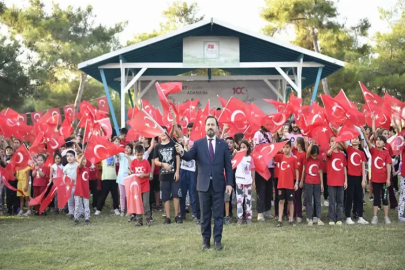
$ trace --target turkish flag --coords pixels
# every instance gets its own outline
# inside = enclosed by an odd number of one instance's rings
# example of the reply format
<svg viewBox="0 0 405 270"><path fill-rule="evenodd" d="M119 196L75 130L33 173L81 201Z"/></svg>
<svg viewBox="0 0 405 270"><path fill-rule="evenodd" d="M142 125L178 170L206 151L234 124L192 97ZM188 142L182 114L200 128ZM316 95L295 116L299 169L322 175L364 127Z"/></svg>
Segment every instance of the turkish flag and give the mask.
<svg viewBox="0 0 405 270"><path fill-rule="evenodd" d="M76 186L74 195L76 196L80 196L84 198L89 199L90 195L89 188L89 178L90 174L89 169L88 167L83 167L79 168L78 166L77 171L77 175Z"/></svg>
<svg viewBox="0 0 405 270"><path fill-rule="evenodd" d="M302 98L300 98L296 97L293 93L291 93L287 106L286 110L285 111L289 114L293 113L295 111L299 108L301 107L302 102Z"/></svg>
<svg viewBox="0 0 405 270"><path fill-rule="evenodd" d="M374 112L375 122L375 126L376 128L380 128L389 129L390 127L391 122L390 115L384 112L383 110L379 109L375 109ZM371 127L372 126L372 122L371 113L366 105L363 105L362 107L365 114L365 117L367 125Z"/></svg>
<svg viewBox="0 0 405 270"><path fill-rule="evenodd" d="M359 136L360 134L360 133L355 127L352 122L348 119L344 122L344 124L340 130L338 135L336 138L336 142L340 142L349 141Z"/></svg>
<svg viewBox="0 0 405 270"><path fill-rule="evenodd" d="M44 134L43 132L39 132L35 140L29 149L29 151L30 153L36 155L34 154L39 154L45 152L45 139Z"/></svg>
<svg viewBox="0 0 405 270"><path fill-rule="evenodd" d="M288 120L289 114L287 114L284 112L279 112L281 113L276 113L268 115L262 118L261 124L266 128L272 133L274 133L278 131L286 122Z"/></svg>
<svg viewBox="0 0 405 270"><path fill-rule="evenodd" d="M63 137L65 139L71 136L74 130L72 126L72 125L71 121L69 117L66 117L63 122L59 129L59 135Z"/></svg>
<svg viewBox="0 0 405 270"><path fill-rule="evenodd" d="M131 175L124 178L125 189L127 201L127 212L130 214L144 214L144 209L142 200L141 187L141 180L138 176L134 175Z"/></svg>
<svg viewBox="0 0 405 270"><path fill-rule="evenodd" d="M328 150L329 148L329 141L332 136L334 136L334 134L330 128L327 122L326 122L322 125L311 127L309 137L313 139L316 142L320 149L320 152L324 152Z"/></svg>
<svg viewBox="0 0 405 270"><path fill-rule="evenodd" d="M236 98L231 97L225 108L223 110L221 115L219 116L218 121L221 123L233 123L241 125L243 124L247 125L248 123L247 119L250 115L250 110L246 103Z"/></svg>
<svg viewBox="0 0 405 270"><path fill-rule="evenodd" d="M169 126L173 121L173 119L171 113L172 112L174 113L176 118L176 122L180 121L179 115L177 112L176 107L172 102L167 99L167 97L163 91L165 91L163 90L158 82L155 83L155 84L159 98L163 111L163 115L162 120L163 124Z"/></svg>
<svg viewBox="0 0 405 270"><path fill-rule="evenodd" d="M137 112L137 113L132 120L131 119L130 125L133 129L137 131L140 136L143 136L147 138L151 138L162 135L165 132L161 126L157 124L157 122L152 119L153 118L144 111L142 110Z"/></svg>
<svg viewBox="0 0 405 270"><path fill-rule="evenodd" d="M54 163L54 158L53 154L50 154L45 162L44 166L50 169L51 167Z"/></svg>
<svg viewBox="0 0 405 270"><path fill-rule="evenodd" d="M33 124L36 124L41 117L42 117L43 113L43 111L38 111L36 112L32 112L30 113L31 117L31 120Z"/></svg>
<svg viewBox="0 0 405 270"><path fill-rule="evenodd" d="M228 102L229 101L223 98L218 95L217 96L217 97L219 100L221 104L222 108L225 108Z"/></svg>
<svg viewBox="0 0 405 270"><path fill-rule="evenodd" d="M17 149L17 150L12 157L9 162L9 165L12 166L13 170L14 171L22 170L28 167L33 164L33 160L32 160L31 156L28 151L24 144Z"/></svg>
<svg viewBox="0 0 405 270"><path fill-rule="evenodd" d="M50 186L50 184L48 184L42 193L36 197L35 198L31 198L28 204L29 206L40 205L43 200Z"/></svg>
<svg viewBox="0 0 405 270"><path fill-rule="evenodd" d="M232 164L232 169L235 169L239 164L242 160L243 158L246 154L246 150L241 151L237 152L237 153L234 157L231 162Z"/></svg>
<svg viewBox="0 0 405 270"><path fill-rule="evenodd" d="M363 126L365 125L365 121L364 114L358 111L357 106L357 104L350 101L347 97L343 90L339 90L341 91L336 95L334 99L346 110L346 115L354 125L359 126Z"/></svg>
<svg viewBox="0 0 405 270"><path fill-rule="evenodd" d="M205 127L204 122L205 124L205 120L202 119L201 115L202 113L200 109L197 114L197 117L190 134L190 140L195 141L200 139L204 137L206 133L205 132Z"/></svg>
<svg viewBox="0 0 405 270"><path fill-rule="evenodd" d="M347 117L346 112L346 110L336 101L331 97L328 95L320 95L324 105L326 116L330 122L338 126L344 122Z"/></svg>
<svg viewBox="0 0 405 270"><path fill-rule="evenodd" d="M98 109L107 113L109 113L109 108L108 101L106 96L102 96L104 97L100 97L96 99L97 101L97 103Z"/></svg>
<svg viewBox="0 0 405 270"><path fill-rule="evenodd" d="M9 118L8 116L0 115L0 131L4 136L9 138L13 136L23 141L25 140L24 138L27 134L31 132L32 127L20 122L14 118Z"/></svg>
<svg viewBox="0 0 405 270"><path fill-rule="evenodd" d="M50 109L46 112L48 113L49 112L52 117L56 117L57 121L57 123L55 124L60 125L62 122L61 118L60 109L58 108L52 108L54 109Z"/></svg>
<svg viewBox="0 0 405 270"><path fill-rule="evenodd" d="M268 164L264 162L259 158L259 154L256 152L257 153L252 153L251 156L253 160L255 167L255 171L261 175L265 180L269 180L269 179L271 176L271 174L268 168Z"/></svg>
<svg viewBox="0 0 405 270"><path fill-rule="evenodd" d="M405 102L403 102L391 96L386 92L384 98L384 107L391 111L391 112L397 120L401 119L405 120Z"/></svg>
<svg viewBox="0 0 405 270"><path fill-rule="evenodd" d="M0 178L4 185L6 187L11 190L16 191L22 194L23 197L25 197L25 194L19 189L17 189L10 184L9 181L15 181L14 177L10 172L12 171L9 165L7 165L6 168L4 168L0 167Z"/></svg>
<svg viewBox="0 0 405 270"><path fill-rule="evenodd" d="M57 133L57 135L49 136L45 135L47 146L47 151L51 154L52 154L56 151L63 145L65 144L65 138Z"/></svg>
<svg viewBox="0 0 405 270"><path fill-rule="evenodd" d="M55 185L53 185L48 194L42 201L40 206L39 211L40 214L44 212L48 206L52 201L56 194L57 188Z"/></svg>
<svg viewBox="0 0 405 270"><path fill-rule="evenodd" d="M22 123L27 124L27 116L24 112L24 114L20 114L20 118L18 120Z"/></svg>
<svg viewBox="0 0 405 270"><path fill-rule="evenodd" d="M63 110L64 110L65 119L67 118L72 122L74 121L75 117L75 110L74 105L66 105L68 106L64 106Z"/></svg>
<svg viewBox="0 0 405 270"><path fill-rule="evenodd" d="M145 110L148 114L152 115L155 109L153 105L150 104L147 100L143 99L142 100L142 109Z"/></svg>
<svg viewBox="0 0 405 270"><path fill-rule="evenodd" d="M278 113L286 111L286 109L288 105L287 103L280 102L275 100L269 99L262 99L265 101L271 104L276 108Z"/></svg>
<svg viewBox="0 0 405 270"><path fill-rule="evenodd" d="M89 141L85 150L85 154L84 155L88 161L94 164L95 164L110 157L119 154L117 153L121 153L125 150L123 148L111 142L105 140L101 138L95 136L94 135L90 141Z"/></svg>
<svg viewBox="0 0 405 270"><path fill-rule="evenodd" d="M25 124L27 124L26 118L26 114L19 114L19 113L15 111L10 108L6 108L8 109L2 111L1 114L7 118L13 120L11 121L17 122L17 121L21 122Z"/></svg>
<svg viewBox="0 0 405 270"><path fill-rule="evenodd" d="M103 118L105 119L96 120L95 127L94 127L96 131L95 135L105 139L107 140L111 138L112 134L112 129L111 122L109 118Z"/></svg>
<svg viewBox="0 0 405 270"><path fill-rule="evenodd" d="M57 186L58 202L58 208L64 208L67 203L70 197L71 197L72 189L74 182L72 179L67 176L63 175L63 177L58 177L53 179L53 183ZM59 169L58 167L58 171L62 171Z"/></svg>
<svg viewBox="0 0 405 270"><path fill-rule="evenodd" d="M360 86L362 90L363 97L365 101L365 103L371 112L373 112L377 109L378 110L380 110L382 105L384 104L384 99L379 96L376 94L369 91L363 83L359 81Z"/></svg>
<svg viewBox="0 0 405 270"><path fill-rule="evenodd" d="M396 134L388 139L387 142L391 145L393 153L394 156L399 155L403 152L403 150L405 143L404 136L400 134Z"/></svg>
<svg viewBox="0 0 405 270"><path fill-rule="evenodd" d="M164 83L160 84L160 86L164 95L167 97L170 94L178 93L178 92L182 91L182 83L180 82L167 82L169 83Z"/></svg>

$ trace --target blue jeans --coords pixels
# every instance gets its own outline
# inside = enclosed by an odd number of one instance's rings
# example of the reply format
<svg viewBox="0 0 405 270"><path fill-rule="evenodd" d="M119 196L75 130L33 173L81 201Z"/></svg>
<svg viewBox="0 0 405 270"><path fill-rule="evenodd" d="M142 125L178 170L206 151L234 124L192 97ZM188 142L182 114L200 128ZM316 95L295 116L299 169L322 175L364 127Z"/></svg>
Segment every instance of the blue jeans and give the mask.
<svg viewBox="0 0 405 270"><path fill-rule="evenodd" d="M181 196L180 201L181 214L184 218L186 215L186 200L187 190L189 193L189 195L192 207L193 215L198 218L200 217L197 214L197 204L195 196L195 172L185 170L181 170L180 173L180 182L182 198Z"/></svg>

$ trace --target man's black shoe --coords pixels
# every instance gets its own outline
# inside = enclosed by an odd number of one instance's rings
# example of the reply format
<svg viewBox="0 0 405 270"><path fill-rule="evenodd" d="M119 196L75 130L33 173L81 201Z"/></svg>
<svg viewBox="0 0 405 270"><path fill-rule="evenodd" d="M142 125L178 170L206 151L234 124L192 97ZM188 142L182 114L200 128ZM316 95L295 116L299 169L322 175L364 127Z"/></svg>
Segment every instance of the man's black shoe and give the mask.
<svg viewBox="0 0 405 270"><path fill-rule="evenodd" d="M223 249L223 247L221 243L222 242L215 242L214 245L215 250L217 250L218 251Z"/></svg>
<svg viewBox="0 0 405 270"><path fill-rule="evenodd" d="M201 248L204 250L210 249L210 241L208 240L206 241L204 240Z"/></svg>

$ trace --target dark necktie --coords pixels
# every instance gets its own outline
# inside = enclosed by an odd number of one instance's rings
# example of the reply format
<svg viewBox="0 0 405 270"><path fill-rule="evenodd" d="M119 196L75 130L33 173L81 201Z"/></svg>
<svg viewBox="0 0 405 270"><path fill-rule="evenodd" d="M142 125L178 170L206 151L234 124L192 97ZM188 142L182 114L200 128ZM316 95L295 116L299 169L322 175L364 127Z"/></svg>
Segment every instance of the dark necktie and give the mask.
<svg viewBox="0 0 405 270"><path fill-rule="evenodd" d="M209 139L209 149L210 159L212 163L214 160L214 152L213 145L212 143L213 139Z"/></svg>

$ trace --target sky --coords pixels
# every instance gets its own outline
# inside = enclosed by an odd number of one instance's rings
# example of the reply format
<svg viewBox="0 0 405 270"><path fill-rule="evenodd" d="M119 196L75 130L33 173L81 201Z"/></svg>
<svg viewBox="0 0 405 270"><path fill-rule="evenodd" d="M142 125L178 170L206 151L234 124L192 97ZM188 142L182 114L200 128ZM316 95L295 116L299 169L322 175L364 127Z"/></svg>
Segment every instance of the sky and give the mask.
<svg viewBox="0 0 405 270"><path fill-rule="evenodd" d="M159 28L159 24L162 20L162 11L165 10L172 1L166 0L116 0L112 1L108 0L53 0L58 3L62 8L71 5L75 7L85 7L88 5L92 5L97 16L96 22L111 26L118 22L125 21L129 21L125 30L119 34L119 39L123 45L132 38L134 34L145 32L149 32ZM200 8L200 13L205 15L205 19L217 18L232 25L255 32L259 32L266 23L261 18L259 14L261 9L265 4L265 0L184 0L188 3L196 2ZM370 35L371 37L377 32L384 32L388 30L388 25L379 18L378 8L391 9L398 0L340 0L336 2L340 14L339 18L340 22L346 22L349 26L354 25L362 18L367 17L371 23ZM10 5L14 4L20 7L28 4L28 0L5 0L6 5ZM275 37L288 41L294 39L288 32ZM48 0L43 0L47 8L51 8L52 0Z"/></svg>

